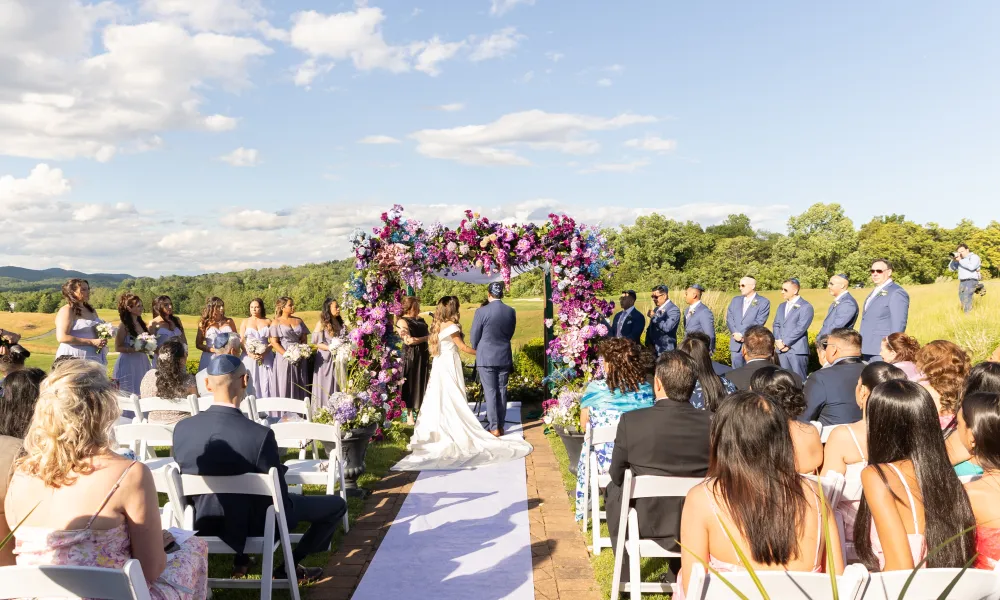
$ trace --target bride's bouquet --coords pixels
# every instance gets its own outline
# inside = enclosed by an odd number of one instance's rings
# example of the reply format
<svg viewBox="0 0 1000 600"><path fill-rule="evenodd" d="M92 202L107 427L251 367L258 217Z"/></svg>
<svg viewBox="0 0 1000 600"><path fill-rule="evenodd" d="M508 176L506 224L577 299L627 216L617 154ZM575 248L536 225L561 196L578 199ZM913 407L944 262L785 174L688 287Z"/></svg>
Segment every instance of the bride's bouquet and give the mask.
<svg viewBox="0 0 1000 600"><path fill-rule="evenodd" d="M136 336L132 344L133 348L138 351L144 352L151 358L157 349L157 340L155 336L147 332L143 332Z"/></svg>
<svg viewBox="0 0 1000 600"><path fill-rule="evenodd" d="M285 349L284 358L289 364L296 365L302 361L307 359L312 355L313 351L312 347L307 344L294 343L296 344L291 344Z"/></svg>
<svg viewBox="0 0 1000 600"><path fill-rule="evenodd" d="M99 339L108 340L114 339L117 333L117 328L112 323L102 322L95 326L96 333Z"/></svg>
<svg viewBox="0 0 1000 600"><path fill-rule="evenodd" d="M263 358L268 346L263 340L253 337L248 337L243 343L248 354L253 354L259 356L256 360L257 364L262 364ZM287 351L286 353L286 359L287 357Z"/></svg>

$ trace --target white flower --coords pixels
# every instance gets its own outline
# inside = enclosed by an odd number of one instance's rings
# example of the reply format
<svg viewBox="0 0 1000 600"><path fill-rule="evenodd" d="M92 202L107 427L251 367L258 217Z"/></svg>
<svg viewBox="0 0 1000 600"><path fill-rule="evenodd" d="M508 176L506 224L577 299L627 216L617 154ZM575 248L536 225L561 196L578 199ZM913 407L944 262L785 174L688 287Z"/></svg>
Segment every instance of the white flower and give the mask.
<svg viewBox="0 0 1000 600"><path fill-rule="evenodd" d="M368 424L370 419L369 418L368 414L362 414L360 420L360 421L362 425L366 425Z"/></svg>

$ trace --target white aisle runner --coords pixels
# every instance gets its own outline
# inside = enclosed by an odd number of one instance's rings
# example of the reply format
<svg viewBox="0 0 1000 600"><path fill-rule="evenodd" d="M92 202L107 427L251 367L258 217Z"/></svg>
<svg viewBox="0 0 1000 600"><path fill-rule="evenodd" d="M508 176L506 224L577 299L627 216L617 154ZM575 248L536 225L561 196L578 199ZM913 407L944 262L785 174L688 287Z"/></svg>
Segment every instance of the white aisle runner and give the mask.
<svg viewBox="0 0 1000 600"><path fill-rule="evenodd" d="M524 458L497 465L454 471L426 471L420 473L351 600L502 600L533 600L534 594ZM519 403L510 403L506 419L519 422L507 429L507 435L522 436Z"/></svg>

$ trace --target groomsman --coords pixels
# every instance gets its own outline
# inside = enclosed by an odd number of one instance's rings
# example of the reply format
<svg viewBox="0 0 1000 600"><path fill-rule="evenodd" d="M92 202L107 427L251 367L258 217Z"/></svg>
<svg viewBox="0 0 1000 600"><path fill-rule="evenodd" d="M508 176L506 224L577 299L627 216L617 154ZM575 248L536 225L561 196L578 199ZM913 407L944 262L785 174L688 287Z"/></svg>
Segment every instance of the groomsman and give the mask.
<svg viewBox="0 0 1000 600"><path fill-rule="evenodd" d="M677 329L681 319L680 310L668 297L669 291L667 285L659 285L652 289L651 297L656 307L647 312L650 320L646 335L646 345L652 349L656 355L675 349L677 344Z"/></svg>
<svg viewBox="0 0 1000 600"><path fill-rule="evenodd" d="M693 284L686 289L685 300L689 307L685 313L684 320L685 334L698 331L708 335L711 341L710 351L714 353L716 337L715 338L714 316L711 310L700 301L705 290L700 284Z"/></svg>
<svg viewBox="0 0 1000 600"><path fill-rule="evenodd" d="M756 279L747 275L739 281L740 295L733 298L727 310L726 321L730 334L730 340L729 344L733 368L739 368L746 364L741 352L746 330L753 326L764 326L767 320L770 310L770 304L768 299L756 294Z"/></svg>
<svg viewBox="0 0 1000 600"><path fill-rule="evenodd" d="M865 301L861 319L860 333L862 337L862 357L866 362L880 361L881 340L892 333L905 331L908 317L909 297L906 291L892 280L893 265L886 259L877 259L872 264L870 271L871 277L876 286Z"/></svg>
<svg viewBox="0 0 1000 600"><path fill-rule="evenodd" d="M645 328L645 319L641 313L633 307L637 298L635 290L628 290L621 293L620 301L621 311L615 315L610 330L611 337L620 337L630 339L638 344Z"/></svg>
<svg viewBox="0 0 1000 600"><path fill-rule="evenodd" d="M799 280L792 278L782 283L781 294L785 301L777 309L772 327L780 365L784 369L794 372L804 379L807 375L809 351L808 330L814 317L814 310L810 303L799 296L800 287Z"/></svg>
<svg viewBox="0 0 1000 600"><path fill-rule="evenodd" d="M831 277L828 283L829 292L834 299L829 308L821 328L819 335L829 335L833 330L843 328L853 329L857 320L859 309L857 302L849 292L849 281L846 274L838 274Z"/></svg>

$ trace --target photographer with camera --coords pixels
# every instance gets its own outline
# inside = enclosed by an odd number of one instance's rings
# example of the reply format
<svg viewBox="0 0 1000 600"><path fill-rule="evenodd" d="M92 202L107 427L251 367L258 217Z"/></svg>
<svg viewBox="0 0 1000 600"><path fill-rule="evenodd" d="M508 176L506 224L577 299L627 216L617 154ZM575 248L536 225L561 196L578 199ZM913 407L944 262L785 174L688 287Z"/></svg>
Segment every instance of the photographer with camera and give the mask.
<svg viewBox="0 0 1000 600"><path fill-rule="evenodd" d="M951 254L952 259L949 265L949 269L957 272L959 281L959 296L964 312L968 313L972 310L973 300L973 295L978 292L983 294L985 289L980 282L981 276L980 272L981 260L977 255L971 252L965 242L957 246L957 251Z"/></svg>

